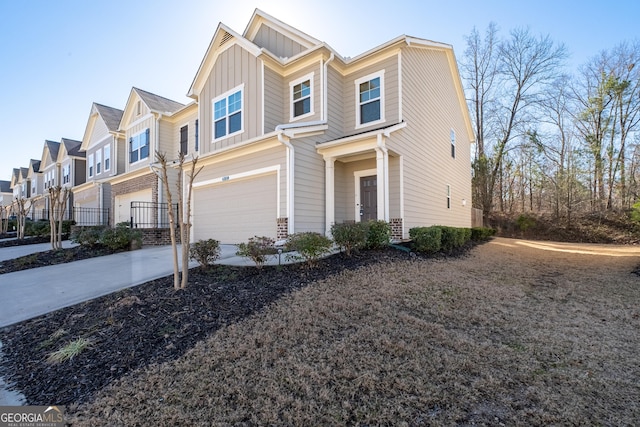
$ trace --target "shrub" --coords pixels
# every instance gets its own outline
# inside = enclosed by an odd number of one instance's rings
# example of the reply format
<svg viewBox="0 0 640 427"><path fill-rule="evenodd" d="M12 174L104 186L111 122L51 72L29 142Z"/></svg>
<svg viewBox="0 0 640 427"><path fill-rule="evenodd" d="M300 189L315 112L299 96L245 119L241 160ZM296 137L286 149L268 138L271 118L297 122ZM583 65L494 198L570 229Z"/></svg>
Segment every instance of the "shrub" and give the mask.
<svg viewBox="0 0 640 427"><path fill-rule="evenodd" d="M276 253L274 246L274 239L264 236L254 236L246 243L242 243L238 245L238 249L236 255L247 257L253 260L257 268L261 269L266 261L268 255Z"/></svg>
<svg viewBox="0 0 640 427"><path fill-rule="evenodd" d="M385 221L381 220L373 220L368 222L368 234L366 247L370 249L380 249L388 246L391 238L391 228L389 224Z"/></svg>
<svg viewBox="0 0 640 427"><path fill-rule="evenodd" d="M470 230L471 232L471 240L477 242L486 241L495 234L496 230L492 228L479 227L475 227Z"/></svg>
<svg viewBox="0 0 640 427"><path fill-rule="evenodd" d="M100 243L112 250L125 250L134 247L141 247L142 237L140 232L129 228L127 222L116 224L116 228L107 228L102 231L100 238Z"/></svg>
<svg viewBox="0 0 640 427"><path fill-rule="evenodd" d="M444 226L440 226L442 231L441 246L441 250L449 253L458 248L462 246L466 243L465 238L466 233L464 228L460 228Z"/></svg>
<svg viewBox="0 0 640 427"><path fill-rule="evenodd" d="M409 230L409 234L412 241L412 246L417 252L430 253L437 253L441 248L442 231L440 227L435 226L433 227L417 227Z"/></svg>
<svg viewBox="0 0 640 427"><path fill-rule="evenodd" d="M85 226L83 227L77 227L71 232L70 236L70 240L82 246L87 246L91 247L96 245L100 243L101 234L107 228L103 226Z"/></svg>
<svg viewBox="0 0 640 427"><path fill-rule="evenodd" d="M213 239L208 239L206 240L200 240L192 244L189 252L190 258L198 262L201 266L206 267L213 264L218 258L220 254L220 241Z"/></svg>
<svg viewBox="0 0 640 427"><path fill-rule="evenodd" d="M310 265L315 264L319 258L330 252L332 245L332 240L322 234L314 232L300 232L289 236L286 247L289 250L297 251L304 260Z"/></svg>
<svg viewBox="0 0 640 427"><path fill-rule="evenodd" d="M44 220L38 221L27 221L25 224L25 235L34 236L46 236L50 235L50 225L48 221Z"/></svg>
<svg viewBox="0 0 640 427"><path fill-rule="evenodd" d="M516 222L519 228L522 232L526 232L528 229L533 227L536 225L536 221L533 217L523 214L522 214L517 218Z"/></svg>
<svg viewBox="0 0 640 427"><path fill-rule="evenodd" d="M368 224L365 222L356 222L352 223L334 224L331 228L331 232L336 245L345 250L347 256L351 256L351 252L362 248L367 245L368 235Z"/></svg>

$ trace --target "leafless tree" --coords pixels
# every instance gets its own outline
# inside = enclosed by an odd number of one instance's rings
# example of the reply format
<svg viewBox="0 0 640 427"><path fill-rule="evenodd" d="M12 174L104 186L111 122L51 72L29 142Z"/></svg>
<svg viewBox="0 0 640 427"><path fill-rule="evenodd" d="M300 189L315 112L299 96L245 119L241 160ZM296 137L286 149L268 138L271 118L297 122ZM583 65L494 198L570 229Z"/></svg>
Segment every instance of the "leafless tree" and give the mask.
<svg viewBox="0 0 640 427"><path fill-rule="evenodd" d="M17 239L25 239L25 231L27 215L31 207L32 203L31 201L22 197L20 197L15 200L16 211L17 225Z"/></svg>
<svg viewBox="0 0 640 427"><path fill-rule="evenodd" d="M62 249L62 226L65 212L70 194L69 188L59 186L49 187L49 211L50 233L50 240L53 250Z"/></svg>

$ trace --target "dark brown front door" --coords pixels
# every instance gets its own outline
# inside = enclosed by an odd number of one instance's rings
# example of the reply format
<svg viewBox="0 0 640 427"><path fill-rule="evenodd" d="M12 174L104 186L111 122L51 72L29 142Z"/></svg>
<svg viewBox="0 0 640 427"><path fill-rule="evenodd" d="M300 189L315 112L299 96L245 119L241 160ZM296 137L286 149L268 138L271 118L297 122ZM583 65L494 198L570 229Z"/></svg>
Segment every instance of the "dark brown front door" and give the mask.
<svg viewBox="0 0 640 427"><path fill-rule="evenodd" d="M377 176L372 176L362 177L360 180L360 217L361 221L376 220L377 218Z"/></svg>

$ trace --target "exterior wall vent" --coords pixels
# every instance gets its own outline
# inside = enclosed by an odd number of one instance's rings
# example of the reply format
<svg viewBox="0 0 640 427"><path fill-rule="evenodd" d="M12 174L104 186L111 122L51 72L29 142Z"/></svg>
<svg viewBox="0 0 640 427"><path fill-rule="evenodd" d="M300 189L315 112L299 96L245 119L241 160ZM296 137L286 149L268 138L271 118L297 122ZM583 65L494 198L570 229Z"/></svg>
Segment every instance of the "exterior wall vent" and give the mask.
<svg viewBox="0 0 640 427"><path fill-rule="evenodd" d="M221 46L234 37L230 34L231 33L225 32L220 42L219 46Z"/></svg>

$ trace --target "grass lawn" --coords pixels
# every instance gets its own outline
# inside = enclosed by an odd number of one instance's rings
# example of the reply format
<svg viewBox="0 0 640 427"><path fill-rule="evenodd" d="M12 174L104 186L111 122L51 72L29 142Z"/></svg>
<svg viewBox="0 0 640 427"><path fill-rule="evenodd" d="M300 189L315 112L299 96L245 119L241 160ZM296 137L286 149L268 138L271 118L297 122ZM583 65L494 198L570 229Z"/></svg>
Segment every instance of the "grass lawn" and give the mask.
<svg viewBox="0 0 640 427"><path fill-rule="evenodd" d="M453 259L392 260L354 270L315 283L287 295L240 322L223 327L175 361L152 365L126 376L102 390L93 402L69 407L75 425L129 426L134 425L455 425L640 425L640 277L632 272L640 265L640 258L549 251L517 244L508 239L498 239L473 249L469 255Z"/></svg>

